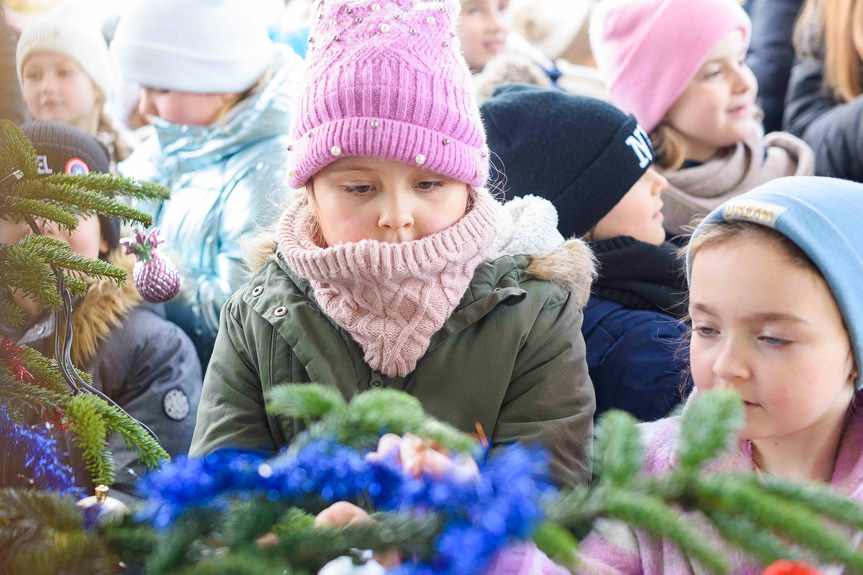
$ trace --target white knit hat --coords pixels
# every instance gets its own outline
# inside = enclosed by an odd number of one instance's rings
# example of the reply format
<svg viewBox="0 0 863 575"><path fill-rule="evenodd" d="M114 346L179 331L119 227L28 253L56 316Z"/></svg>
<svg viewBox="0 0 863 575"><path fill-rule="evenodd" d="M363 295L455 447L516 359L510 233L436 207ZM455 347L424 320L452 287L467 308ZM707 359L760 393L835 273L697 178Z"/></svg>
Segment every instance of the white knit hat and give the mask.
<svg viewBox="0 0 863 575"><path fill-rule="evenodd" d="M138 0L121 16L111 47L123 79L149 87L195 93L221 93L242 92L254 85L272 63L276 49L268 36L265 22L248 3L241 0Z"/></svg>
<svg viewBox="0 0 863 575"><path fill-rule="evenodd" d="M550 58L555 59L562 57L585 25L597 0L514 0L510 6L510 11L515 31L523 36L532 44L538 48Z"/></svg>
<svg viewBox="0 0 863 575"><path fill-rule="evenodd" d="M19 81L23 84L23 67L28 58L37 53L48 52L68 57L76 61L106 98L110 93L111 66L107 45L97 24L86 18L77 10L61 7L44 15L25 28L18 43L16 56Z"/></svg>

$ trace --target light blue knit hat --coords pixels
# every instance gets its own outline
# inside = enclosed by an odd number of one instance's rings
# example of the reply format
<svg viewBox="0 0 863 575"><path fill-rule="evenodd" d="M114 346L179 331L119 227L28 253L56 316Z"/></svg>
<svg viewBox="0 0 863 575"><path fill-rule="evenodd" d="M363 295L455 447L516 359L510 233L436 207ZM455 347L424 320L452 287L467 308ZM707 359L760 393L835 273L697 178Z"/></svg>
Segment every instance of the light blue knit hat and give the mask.
<svg viewBox="0 0 863 575"><path fill-rule="evenodd" d="M805 252L819 269L829 285L838 304L850 336L859 374L856 383L858 389L863 388L863 222L863 184L833 178L815 177L787 177L771 181L724 203L709 214L693 233L692 240L696 238L707 223L721 221L744 221L772 228L787 237ZM686 264L687 278L691 273L691 256L688 250Z"/></svg>

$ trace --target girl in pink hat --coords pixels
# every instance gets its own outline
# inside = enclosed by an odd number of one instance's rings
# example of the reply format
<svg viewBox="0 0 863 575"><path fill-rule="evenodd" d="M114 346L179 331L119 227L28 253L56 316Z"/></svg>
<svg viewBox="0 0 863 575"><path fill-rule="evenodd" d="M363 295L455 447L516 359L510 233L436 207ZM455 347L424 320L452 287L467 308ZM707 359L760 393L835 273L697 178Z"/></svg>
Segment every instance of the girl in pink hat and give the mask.
<svg viewBox="0 0 863 575"><path fill-rule="evenodd" d="M593 272L592 258L583 241L564 242L556 228L556 214L550 204L535 197L501 207L485 189L490 155L457 32L458 1L338 0L318 3L309 55L289 150L289 185L304 192L281 216L275 237L264 237L254 276L225 305L213 356L208 369L191 454L202 455L226 446L274 451L290 443L304 423L267 416L268 391L279 384L313 382L332 386L348 397L371 389L391 388L415 395L429 413L467 432L481 429L495 447L518 441L542 444L553 453L552 478L562 485L589 482L594 401L580 328Z"/></svg>
<svg viewBox="0 0 863 575"><path fill-rule="evenodd" d="M670 183L663 195L666 232L681 235L694 217L703 216L728 199L778 177L813 174L814 155L805 143L789 134L778 132L764 136L756 105L757 81L745 61L751 27L749 18L736 0L603 0L591 16L590 40L600 71L604 74L612 102L624 111L634 114L650 134L656 153L656 163Z"/></svg>

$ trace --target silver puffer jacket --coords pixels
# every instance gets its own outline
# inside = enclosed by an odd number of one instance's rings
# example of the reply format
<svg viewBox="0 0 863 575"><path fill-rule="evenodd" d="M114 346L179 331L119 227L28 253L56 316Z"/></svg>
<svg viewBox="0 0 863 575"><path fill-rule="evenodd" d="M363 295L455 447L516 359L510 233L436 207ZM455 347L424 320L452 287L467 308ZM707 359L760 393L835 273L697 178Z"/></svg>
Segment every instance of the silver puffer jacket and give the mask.
<svg viewBox="0 0 863 575"><path fill-rule="evenodd" d="M297 81L301 75L302 60L288 48L280 46L275 58L272 77L263 88L235 106L225 120L206 127L173 124L157 118L154 122L156 135L143 143L119 168L122 175L163 184L172 190L171 199L159 204L144 204L139 207L154 215L154 225L158 225L166 242L162 249L178 266L182 279L180 294L166 306L168 318L182 328L195 343L203 368L208 364L218 328L221 307L231 293L245 282L247 271L241 256L241 242L254 233L256 227L270 225L283 209L288 192L285 183L286 156Z"/></svg>

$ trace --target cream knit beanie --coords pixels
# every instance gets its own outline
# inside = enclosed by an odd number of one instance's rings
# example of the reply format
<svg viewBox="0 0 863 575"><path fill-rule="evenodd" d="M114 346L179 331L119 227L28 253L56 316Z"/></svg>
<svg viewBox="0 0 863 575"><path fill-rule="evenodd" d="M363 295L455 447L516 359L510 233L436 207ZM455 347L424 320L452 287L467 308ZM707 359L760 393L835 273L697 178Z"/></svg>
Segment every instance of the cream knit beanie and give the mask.
<svg viewBox="0 0 863 575"><path fill-rule="evenodd" d="M223 93L242 92L253 86L273 63L276 50L268 35L266 23L251 2L240 0L137 0L121 16L111 47L123 79L153 88L194 93Z"/></svg>
<svg viewBox="0 0 863 575"><path fill-rule="evenodd" d="M35 54L45 52L57 54L68 57L77 62L94 83L106 99L110 93L111 69L107 44L97 24L86 18L76 10L62 7L52 11L41 17L25 28L19 40L16 53L18 77L23 86L23 67L29 57Z"/></svg>

